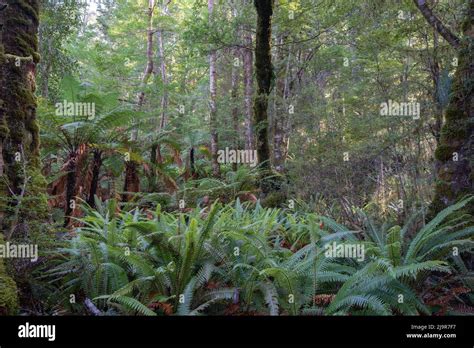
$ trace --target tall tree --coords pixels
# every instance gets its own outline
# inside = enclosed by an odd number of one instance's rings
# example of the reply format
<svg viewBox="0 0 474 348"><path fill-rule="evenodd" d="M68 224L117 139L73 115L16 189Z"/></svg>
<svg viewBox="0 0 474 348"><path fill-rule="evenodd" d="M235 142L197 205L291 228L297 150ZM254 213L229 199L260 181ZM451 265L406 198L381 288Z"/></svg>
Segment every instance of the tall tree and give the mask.
<svg viewBox="0 0 474 348"><path fill-rule="evenodd" d="M160 63L160 70L163 89L162 93L161 104L161 108L160 129L162 130L166 125L167 121L168 95L168 81L166 65L165 56L164 36L164 32L162 28L157 31L158 51L158 56ZM168 10L168 5L171 0L167 0L162 7L162 11L164 15L169 15Z"/></svg>
<svg viewBox="0 0 474 348"><path fill-rule="evenodd" d="M273 13L273 0L254 0L254 4L257 12L257 24L255 56L255 62L257 81L257 93L255 97L254 105L256 134L257 138L257 152L259 161L262 169L267 169L271 168L270 157L270 151L268 135L268 99L274 78L273 68L271 56L271 20Z"/></svg>
<svg viewBox="0 0 474 348"><path fill-rule="evenodd" d="M211 143L212 169L214 176L220 176L220 169L219 164L217 160L218 156L218 142L217 119L217 73L216 69L217 59L216 50L212 47L209 56L209 75L210 79L209 83L210 97L209 104L210 110L209 123L210 121ZM214 0L208 0L208 6L209 22L212 24L214 9Z"/></svg>
<svg viewBox="0 0 474 348"><path fill-rule="evenodd" d="M474 2L470 1L462 27L463 35L460 39L446 27L433 13L424 0L414 0L415 4L429 23L440 35L444 37L457 52L458 56L458 66L453 80L451 97L445 113L445 123L442 128L439 143L435 153L436 158L439 162L434 200L432 206L432 213L436 213L466 194L474 193L474 116L473 93L474 67L473 63L474 59Z"/></svg>
<svg viewBox="0 0 474 348"><path fill-rule="evenodd" d="M158 49L157 50L157 54L160 65L159 74L161 81L162 90L161 103L161 114L160 119L156 121L156 132L158 133L164 129L167 123L168 117L168 106L169 102L168 85L168 79L165 53L164 32L163 28L159 28L156 32ZM156 164L163 162L161 151L161 144L157 141L152 144L150 158L152 165L152 171L149 177L149 191L154 192L157 188L157 177ZM168 6L171 0L168 0L161 5L161 11L163 15L169 15ZM158 73L154 69L154 74Z"/></svg>
<svg viewBox="0 0 474 348"><path fill-rule="evenodd" d="M244 48L242 52L243 60L243 72L244 94L245 125L245 147L247 150L254 149L253 119L252 103L253 89L253 42L251 29L249 25L244 25L242 32L243 32ZM244 0L246 5L251 1L249 0Z"/></svg>
<svg viewBox="0 0 474 348"><path fill-rule="evenodd" d="M148 24L147 31L147 42L146 51L147 63L141 80L140 89L137 98L137 108L140 112L143 106L145 98L145 89L151 75L152 75L154 67L153 54L153 37L154 33L153 24L153 17L156 4L154 0L149 0L148 4L147 19ZM140 189L140 181L138 173L138 163L133 160L128 160L126 164L123 200L127 202L130 192L138 192ZM138 140L138 122L136 122L135 127L132 131L131 142L134 143Z"/></svg>

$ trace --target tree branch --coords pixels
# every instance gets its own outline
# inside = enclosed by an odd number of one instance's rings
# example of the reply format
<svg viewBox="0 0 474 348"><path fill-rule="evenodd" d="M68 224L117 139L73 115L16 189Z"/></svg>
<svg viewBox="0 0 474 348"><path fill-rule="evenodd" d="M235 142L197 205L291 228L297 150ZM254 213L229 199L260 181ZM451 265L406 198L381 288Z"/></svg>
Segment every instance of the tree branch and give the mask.
<svg viewBox="0 0 474 348"><path fill-rule="evenodd" d="M432 11L426 4L426 0L413 0L416 6L420 11L427 21L450 45L456 49L458 49L460 44L459 38L442 23L435 15Z"/></svg>

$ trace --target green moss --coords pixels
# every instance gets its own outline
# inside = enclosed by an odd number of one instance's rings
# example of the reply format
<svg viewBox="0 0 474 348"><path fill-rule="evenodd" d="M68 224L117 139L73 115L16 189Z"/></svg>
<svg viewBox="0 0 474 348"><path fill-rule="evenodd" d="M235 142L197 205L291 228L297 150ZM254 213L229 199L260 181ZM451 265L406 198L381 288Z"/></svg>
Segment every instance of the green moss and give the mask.
<svg viewBox="0 0 474 348"><path fill-rule="evenodd" d="M37 24L39 21L39 9L36 7L31 6L27 1L23 0L17 0L16 3L17 6L21 7L22 12L24 13L32 20Z"/></svg>
<svg viewBox="0 0 474 348"><path fill-rule="evenodd" d="M461 110L456 107L451 106L449 107L448 107L445 113L445 117L447 122L453 120L461 119L465 118L465 116L462 110Z"/></svg>
<svg viewBox="0 0 474 348"><path fill-rule="evenodd" d="M447 121L441 132L441 139L452 140L450 141L456 140L460 140L464 139L467 135L467 124L466 120L462 119L463 120L453 120Z"/></svg>
<svg viewBox="0 0 474 348"><path fill-rule="evenodd" d="M7 138L10 132L8 126L3 122L1 123L0 124L0 142L3 139Z"/></svg>
<svg viewBox="0 0 474 348"><path fill-rule="evenodd" d="M445 144L441 144L436 148L435 153L435 157L437 160L445 162L452 159L453 157L453 152L455 152L455 148L454 150L452 147Z"/></svg>
<svg viewBox="0 0 474 348"><path fill-rule="evenodd" d="M7 274L3 260L0 260L0 315L15 315L18 310L18 302L17 289L16 284L12 278ZM2 234L0 234L0 244L4 243Z"/></svg>
<svg viewBox="0 0 474 348"><path fill-rule="evenodd" d="M287 197L286 196L283 192L272 192L267 195L267 196L262 202L262 206L265 207L271 208L282 207L286 202Z"/></svg>
<svg viewBox="0 0 474 348"><path fill-rule="evenodd" d="M474 168L473 132L472 103L474 84L471 65L474 58L474 49L472 14L474 6L471 2L471 12L468 12L463 25L464 31L458 52L458 65L453 80L449 104L445 114L446 121L441 131L440 141L434 155L439 162L439 169L437 175L437 183L435 187L435 196L430 209L432 216L456 201L466 194L473 194ZM458 161L453 161L453 153L458 153Z"/></svg>
<svg viewBox="0 0 474 348"><path fill-rule="evenodd" d="M34 63L36 64L40 63L41 59L41 55L37 52L33 52L32 54Z"/></svg>

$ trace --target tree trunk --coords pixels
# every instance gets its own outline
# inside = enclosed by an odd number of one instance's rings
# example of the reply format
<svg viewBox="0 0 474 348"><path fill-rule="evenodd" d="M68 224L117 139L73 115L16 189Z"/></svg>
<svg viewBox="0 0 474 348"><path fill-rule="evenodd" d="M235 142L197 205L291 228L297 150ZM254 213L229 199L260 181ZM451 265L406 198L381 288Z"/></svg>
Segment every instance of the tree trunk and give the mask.
<svg viewBox="0 0 474 348"><path fill-rule="evenodd" d="M165 56L163 30L161 29L157 31L158 58L160 63L160 75L162 87L161 108L161 116L159 122L156 122L156 132L158 133L166 127L167 119L168 99L168 82ZM149 192L155 192L158 188L157 170L156 165L162 162L161 151L161 144L157 143L152 145L150 155L151 163L150 174L148 175L149 187ZM162 11L164 15L168 15L168 2L163 4Z"/></svg>
<svg viewBox="0 0 474 348"><path fill-rule="evenodd" d="M463 37L459 44L458 57L458 66L453 80L451 97L445 113L445 123L442 128L439 144L435 153L436 158L439 162L439 168L437 174L437 181L435 189L435 196L431 208L431 213L435 214L465 195L474 193L474 113L473 96L474 64L474 28L473 23L474 19L474 2L471 2L463 25ZM470 206L470 211L474 214L474 206Z"/></svg>
<svg viewBox="0 0 474 348"><path fill-rule="evenodd" d="M284 69L284 73L279 76L276 83L276 96L275 101L276 105L273 123L273 163L276 171L283 172L287 156L288 144L287 121L289 117L289 107L288 103L289 93L290 68L291 52L291 45L290 47ZM284 51L281 48L279 51L279 61L285 61ZM281 37L279 43L282 46L284 42L284 37Z"/></svg>
<svg viewBox="0 0 474 348"><path fill-rule="evenodd" d="M3 24L3 29L0 33L0 131L1 154L0 169L6 180L0 180L0 229L8 230L8 219L1 218L11 207L19 204L12 195L18 195L21 191L23 186L27 184L27 195L33 200L38 200L33 204L38 209L34 211L26 209L20 212L20 220L30 223L25 217L30 216L31 220L41 210L46 215L44 190L45 183L40 172L39 153L39 129L36 117L36 110L37 106L35 97L36 83L36 68L39 61L38 47L39 1L30 0L21 2L13 1L7 1L8 6L0 12L0 24ZM25 161L27 165L27 176L22 169Z"/></svg>
<svg viewBox="0 0 474 348"><path fill-rule="evenodd" d="M268 99L273 81L273 68L271 58L271 19L273 12L273 0L255 0L254 2L257 12L257 30L256 37L255 60L257 83L257 94L255 98L254 110L255 114L255 123L257 139L257 152L259 161L262 169L271 169L270 158L270 151L268 135Z"/></svg>
<svg viewBox="0 0 474 348"><path fill-rule="evenodd" d="M220 168L219 164L217 160L218 156L218 143L217 120L217 107L216 103L217 97L217 75L216 68L217 58L215 49L211 49L209 57L210 75L210 84L209 82L210 98L209 102L210 110L210 117L209 117L211 137L211 145L212 167L212 171L214 176L220 176ZM212 22L213 13L214 9L214 0L208 0L208 5L209 21Z"/></svg>
<svg viewBox="0 0 474 348"><path fill-rule="evenodd" d="M239 69L234 65L232 66L231 83L231 90L232 110L231 112L232 116L232 120L235 140L234 138L234 148L239 150L240 146L240 142L239 121L239 110L237 102L238 97L239 81ZM238 170L237 169L237 163L233 163L232 166L234 171ZM239 52L236 48L234 57L237 58Z"/></svg>
<svg viewBox="0 0 474 348"><path fill-rule="evenodd" d="M158 45L158 57L160 61L160 67L161 77L163 89L161 101L161 109L160 130L164 129L166 125L167 119L168 97L168 85L167 72L165 58L164 41L163 34L163 30L160 29L157 33ZM164 14L168 15L167 4L164 4L163 9Z"/></svg>
<svg viewBox="0 0 474 348"><path fill-rule="evenodd" d="M39 231L38 225L47 215L47 203L45 193L45 182L40 173L39 148L39 129L36 117L36 67L39 62L38 46L39 0L7 0L7 6L0 8L0 156L0 173L4 175L0 180L0 231L13 231L15 226L11 225L11 219L5 217L13 210L17 212L17 219L23 226L28 228L29 234ZM0 303L4 304L0 309L0 313L12 314L16 311L17 296L14 281L5 273L2 262L0 266L0 284L4 284L4 288L0 295ZM23 207L18 197L23 191L28 198L29 208Z"/></svg>
<svg viewBox="0 0 474 348"><path fill-rule="evenodd" d="M253 43L251 29L248 25L243 28L244 42L245 47L243 51L243 72L244 94L245 126L245 147L248 151L254 149L253 117L252 103L253 91ZM246 5L250 0L245 0Z"/></svg>
<svg viewBox="0 0 474 348"><path fill-rule="evenodd" d="M440 132L442 127L443 115L443 105L441 104L439 92L440 92L440 81L441 77L440 72L440 67L439 60L437 55L438 41L438 33L434 31L433 44L433 55L430 59L430 70L433 83L434 93L432 94L433 100L435 107L435 122L432 128L432 132L435 138L437 146L439 144L440 136Z"/></svg>
<svg viewBox="0 0 474 348"><path fill-rule="evenodd" d="M155 7L155 3L154 0L149 0L148 9L147 47L146 53L147 59L147 63L141 82L141 90L138 95L137 100L137 107L140 111L144 103L145 95L145 89L148 81L153 71L154 64L153 59L153 15ZM138 173L138 163L132 160L126 162L126 169L125 176L123 200L128 200L130 192L138 192L140 189L140 179ZM132 132L131 140L132 144L138 140L138 122L136 122L135 128Z"/></svg>

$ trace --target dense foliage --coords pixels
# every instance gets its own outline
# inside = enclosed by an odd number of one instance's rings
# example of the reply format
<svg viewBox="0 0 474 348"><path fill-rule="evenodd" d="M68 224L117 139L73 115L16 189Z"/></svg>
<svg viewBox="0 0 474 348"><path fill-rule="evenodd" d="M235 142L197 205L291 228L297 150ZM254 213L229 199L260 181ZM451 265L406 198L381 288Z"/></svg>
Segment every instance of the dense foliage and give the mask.
<svg viewBox="0 0 474 348"><path fill-rule="evenodd" d="M159 205L155 211L139 211L119 212L115 201L111 200L94 210L86 207L87 215L81 219L83 226L54 259L55 266L46 271L47 278L52 278L66 307L73 311L84 312L84 306L77 304L70 306L69 294L80 294L82 298L92 299L100 311L107 315L120 313L151 315L176 313L182 315L215 314L303 314L352 315L431 314L441 310L459 311L458 307L440 307L429 303L428 298L436 295L435 289L424 291L433 273L447 281L449 287L469 286L468 281L459 282L459 277L465 276L465 266L459 255L453 256L452 247L456 246L461 252L472 248L474 231L465 216L455 214L473 198L463 201L443 211L424 226L417 227L417 216L413 216L405 226L391 225L377 226L364 212L360 212L365 222L365 227L360 231L351 231L331 219L311 213L297 213L286 210L242 206L238 200L233 206L216 204L207 211L194 210L186 214L171 214L162 211ZM335 242L344 244L357 242L364 245L366 252L363 259L350 259L327 256L325 245ZM449 278L452 273L458 274L456 278Z"/></svg>
<svg viewBox="0 0 474 348"><path fill-rule="evenodd" d="M0 314L56 315L71 314L100 315L436 315L473 313L474 156L473 71L474 47L473 2L468 0L363 0L355 1L313 0L108 0L102 1L0 0L0 246L26 244L39 246L38 260L0 259Z"/></svg>

